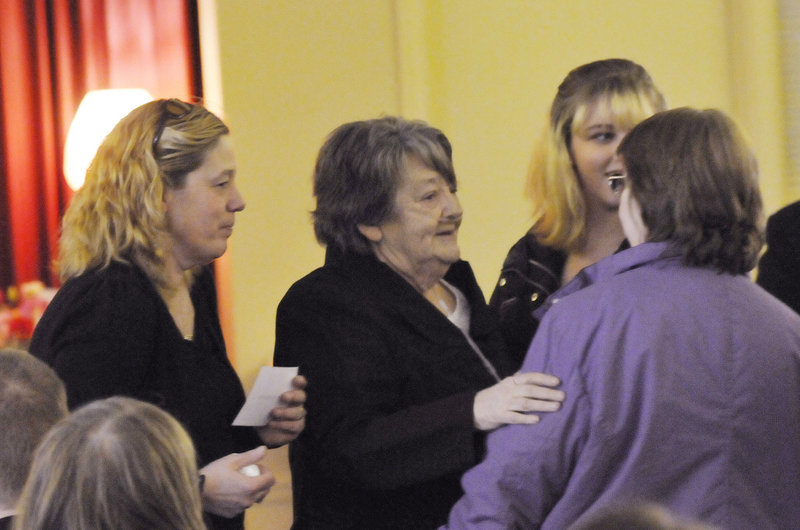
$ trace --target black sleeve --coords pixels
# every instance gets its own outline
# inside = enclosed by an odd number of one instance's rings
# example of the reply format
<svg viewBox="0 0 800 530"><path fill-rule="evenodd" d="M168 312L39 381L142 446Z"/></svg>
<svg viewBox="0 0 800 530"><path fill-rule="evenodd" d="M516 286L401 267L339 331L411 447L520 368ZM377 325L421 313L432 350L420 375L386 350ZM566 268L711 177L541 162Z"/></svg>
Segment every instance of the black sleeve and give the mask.
<svg viewBox="0 0 800 530"><path fill-rule="evenodd" d="M69 406L73 408L89 401L114 395L127 395L144 399L149 397L141 395L144 381L153 363L158 315L151 294L132 283L110 280L97 282L86 289L74 289L75 285L65 284L50 304L36 328L30 349L33 354L49 363L63 380L67 390Z"/></svg>
<svg viewBox="0 0 800 530"><path fill-rule="evenodd" d="M792 308L796 312L800 313L800 203L794 203L778 212L769 218L767 225L767 249L760 261L757 282L762 287Z"/></svg>
<svg viewBox="0 0 800 530"><path fill-rule="evenodd" d="M526 236L519 240L510 250L504 262L489 303L499 316L501 324L501 331L509 354L516 365L520 366L538 326L538 322L533 316L533 312L546 298L546 292L528 277L528 259L526 249Z"/></svg>

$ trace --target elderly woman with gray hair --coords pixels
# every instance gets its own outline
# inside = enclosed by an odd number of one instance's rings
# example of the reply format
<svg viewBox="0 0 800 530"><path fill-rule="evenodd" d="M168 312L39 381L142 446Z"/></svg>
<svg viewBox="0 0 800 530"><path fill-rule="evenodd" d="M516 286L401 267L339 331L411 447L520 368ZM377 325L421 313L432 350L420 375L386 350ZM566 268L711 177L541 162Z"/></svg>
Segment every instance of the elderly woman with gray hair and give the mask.
<svg viewBox="0 0 800 530"><path fill-rule="evenodd" d="M275 365L297 365L309 381L307 430L290 447L295 499L295 528L432 528L445 521L449 507L460 495L460 474L482 459L485 433L507 423L535 423L539 418L528 411L557 411L564 396L555 377L539 373L513 374L516 368L507 357L495 314L488 307L469 265L460 259L457 235L462 220L450 143L442 132L422 122L387 117L343 124L329 136L318 156L314 177L314 227L318 241L327 247L325 264L293 285L278 307Z"/></svg>

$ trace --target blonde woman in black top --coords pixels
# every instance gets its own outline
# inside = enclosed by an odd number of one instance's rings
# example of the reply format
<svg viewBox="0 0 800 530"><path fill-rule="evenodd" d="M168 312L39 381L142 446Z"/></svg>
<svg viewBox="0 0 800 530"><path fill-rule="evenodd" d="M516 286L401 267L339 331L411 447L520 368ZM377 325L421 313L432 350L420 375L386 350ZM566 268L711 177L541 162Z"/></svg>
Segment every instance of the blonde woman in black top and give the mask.
<svg viewBox="0 0 800 530"><path fill-rule="evenodd" d="M209 264L224 253L237 215L246 205L236 186L236 160L228 127L204 107L172 99L146 103L121 120L99 148L81 189L76 193L63 219L58 265L63 285L37 325L30 351L53 366L66 385L70 407L111 395L126 395L154 403L175 416L188 429L198 452L204 482L203 503L216 528L242 528L244 509L264 498L275 479L267 470L252 478L237 471L262 459L266 450L262 445L277 446L292 440L304 428L305 379L295 379L295 389L283 394L283 406L274 409L269 424L257 430L230 426L245 398L243 388L227 357L218 317L214 284Z"/></svg>

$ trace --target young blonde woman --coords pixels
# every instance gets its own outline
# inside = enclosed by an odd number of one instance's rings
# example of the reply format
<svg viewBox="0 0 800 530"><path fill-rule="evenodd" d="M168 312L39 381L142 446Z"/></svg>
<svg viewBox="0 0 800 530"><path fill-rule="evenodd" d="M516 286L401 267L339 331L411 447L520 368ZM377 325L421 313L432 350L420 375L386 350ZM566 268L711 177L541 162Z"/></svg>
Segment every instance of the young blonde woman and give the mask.
<svg viewBox="0 0 800 530"><path fill-rule="evenodd" d="M550 110L548 126L534 152L527 179L527 185L533 208L533 227L510 249L489 304L499 311L509 352L520 364L539 323L531 314L553 292L576 275L583 268L615 252L625 239L617 214L621 189L617 184L623 168L616 154L617 146L633 126L654 113L666 109L665 99L643 67L627 59L606 59L585 64L572 70L560 84Z"/></svg>

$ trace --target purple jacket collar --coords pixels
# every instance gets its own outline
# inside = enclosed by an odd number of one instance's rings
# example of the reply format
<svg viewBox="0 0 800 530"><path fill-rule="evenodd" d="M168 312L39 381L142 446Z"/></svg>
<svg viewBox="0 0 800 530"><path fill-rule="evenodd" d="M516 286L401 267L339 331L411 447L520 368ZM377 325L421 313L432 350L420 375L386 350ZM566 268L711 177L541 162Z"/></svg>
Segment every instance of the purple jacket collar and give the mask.
<svg viewBox="0 0 800 530"><path fill-rule="evenodd" d="M653 262L665 259L680 259L680 248L669 242L646 242L618 252L593 264L588 266L582 270L571 280L551 295L544 304L533 313L538 320L542 319L547 311L562 298L600 281Z"/></svg>

